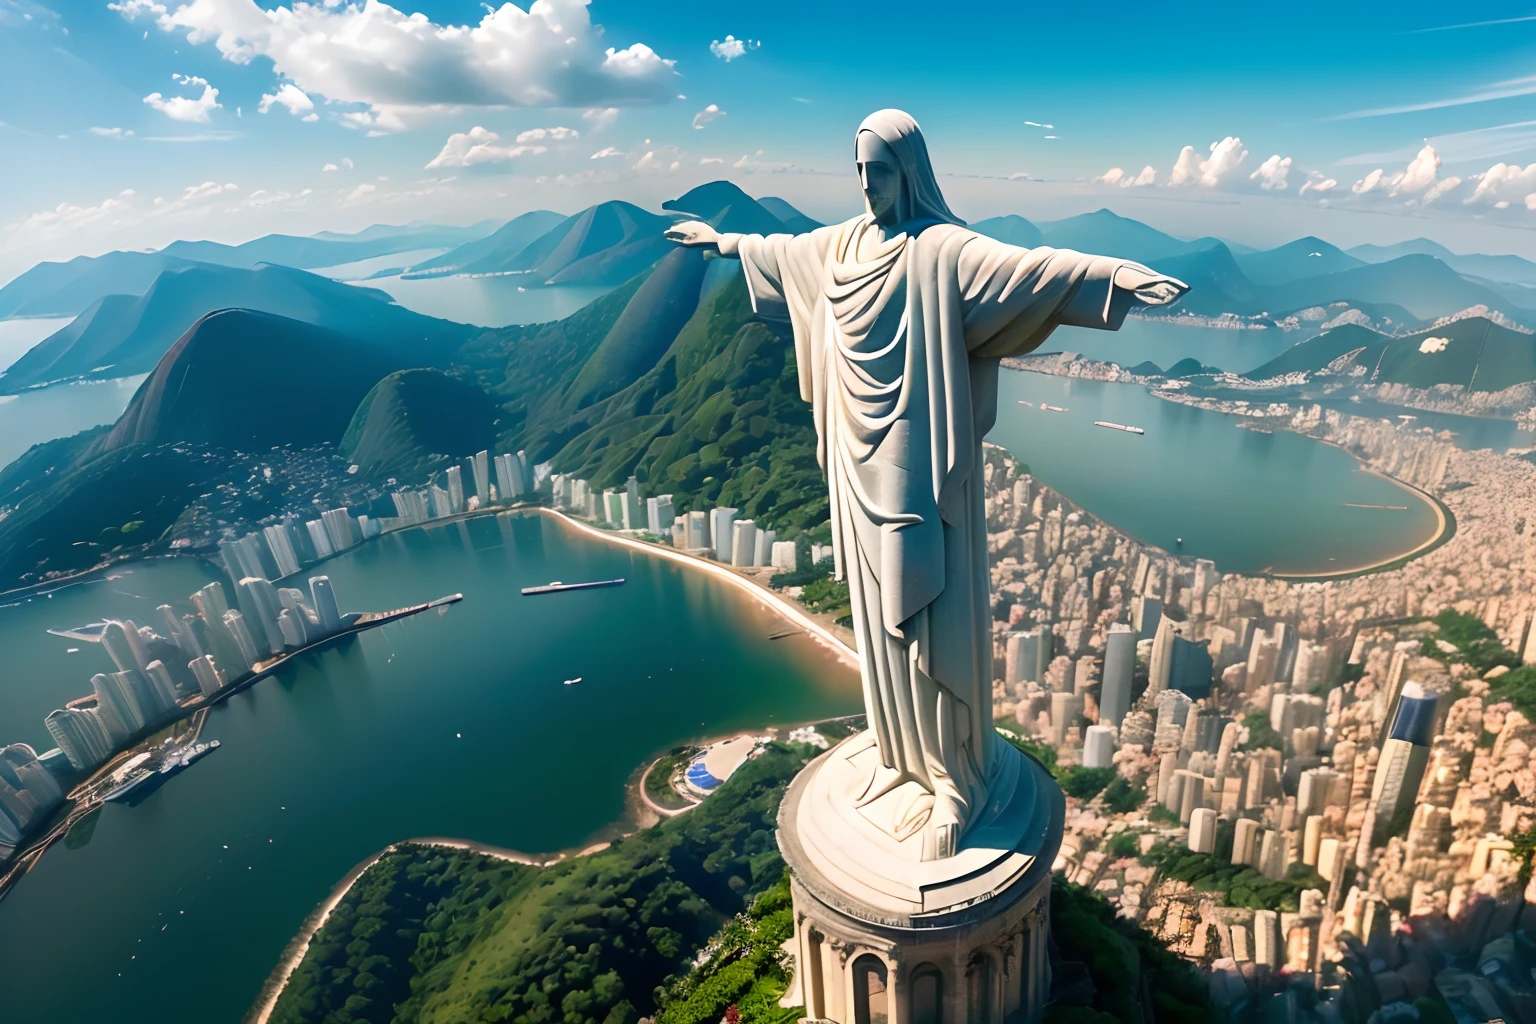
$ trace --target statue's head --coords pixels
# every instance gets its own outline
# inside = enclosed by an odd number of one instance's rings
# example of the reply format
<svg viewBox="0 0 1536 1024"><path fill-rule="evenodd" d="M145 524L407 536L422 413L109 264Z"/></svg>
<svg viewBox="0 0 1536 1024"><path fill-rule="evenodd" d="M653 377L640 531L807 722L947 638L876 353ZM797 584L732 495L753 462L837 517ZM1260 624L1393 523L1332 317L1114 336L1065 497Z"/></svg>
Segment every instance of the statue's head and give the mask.
<svg viewBox="0 0 1536 1024"><path fill-rule="evenodd" d="M856 136L856 164L869 213L883 225L892 226L918 221L964 223L949 210L938 186L920 128L911 116L901 110L887 109L872 113L860 126Z"/></svg>

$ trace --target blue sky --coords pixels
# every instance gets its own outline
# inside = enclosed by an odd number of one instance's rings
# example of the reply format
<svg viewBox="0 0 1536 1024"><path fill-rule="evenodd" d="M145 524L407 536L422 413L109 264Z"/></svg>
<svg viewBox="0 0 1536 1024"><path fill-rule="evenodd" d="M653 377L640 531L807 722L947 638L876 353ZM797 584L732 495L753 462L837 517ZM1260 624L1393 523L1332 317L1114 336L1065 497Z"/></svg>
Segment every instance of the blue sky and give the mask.
<svg viewBox="0 0 1536 1024"><path fill-rule="evenodd" d="M545 0L530 15L462 0L362 4L219 0L0 0L0 277L38 260L201 236L236 241L273 230L303 232L423 219L463 223L543 207L569 212L610 197L653 205L711 177L730 177L755 195L779 194L824 219L858 209L849 168L852 130L870 109L904 106L923 124L953 207L971 220L1008 211L1043 220L1105 206L1173 231L1269 245L1311 231L1344 245L1428 235L1459 249L1535 254L1536 158L1536 6L1488 3L1461 17L1429 4L1273 8L1246 4L1133 5L992 3L776 4Z"/></svg>

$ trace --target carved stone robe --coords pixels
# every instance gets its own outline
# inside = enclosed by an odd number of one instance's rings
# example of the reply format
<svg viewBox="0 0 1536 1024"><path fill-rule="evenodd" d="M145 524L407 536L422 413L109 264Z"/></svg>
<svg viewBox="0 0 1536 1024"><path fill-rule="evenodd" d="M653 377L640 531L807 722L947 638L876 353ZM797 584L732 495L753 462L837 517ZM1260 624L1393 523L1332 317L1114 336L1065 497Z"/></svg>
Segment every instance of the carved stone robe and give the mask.
<svg viewBox="0 0 1536 1024"><path fill-rule="evenodd" d="M953 855L971 815L984 804L995 745L991 715L992 641L981 444L995 420L999 359L1035 350L1059 323L1116 330L1135 296L1113 282L1125 261L1042 247L1024 250L949 223L920 222L860 250L861 235L879 230L868 214L802 235L724 235L720 251L740 258L756 313L792 324L802 397L813 405L819 459L828 483L836 571L849 585L869 726L877 740L882 766L851 798L898 841L928 827L924 859Z"/></svg>

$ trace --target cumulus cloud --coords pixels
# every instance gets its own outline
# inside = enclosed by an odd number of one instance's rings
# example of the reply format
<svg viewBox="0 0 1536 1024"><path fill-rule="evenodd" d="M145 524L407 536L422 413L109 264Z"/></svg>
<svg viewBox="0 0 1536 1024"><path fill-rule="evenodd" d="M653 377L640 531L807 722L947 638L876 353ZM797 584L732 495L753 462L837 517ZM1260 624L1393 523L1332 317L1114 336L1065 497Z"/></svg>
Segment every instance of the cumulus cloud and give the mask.
<svg viewBox="0 0 1536 1024"><path fill-rule="evenodd" d="M222 108L217 100L219 90L211 86L206 80L199 77L173 74L172 79L184 87L195 88L201 85L203 92L196 99L182 96L165 97L159 91L144 97L143 102L174 120L195 123L209 123L212 110Z"/></svg>
<svg viewBox="0 0 1536 1024"><path fill-rule="evenodd" d="M262 94L258 109L260 113L265 114L274 106L285 106L291 114L307 122L313 122L319 120L313 102L308 95L291 83L282 83L275 94Z"/></svg>
<svg viewBox="0 0 1536 1024"><path fill-rule="evenodd" d="M468 167L482 164L506 162L521 156L541 154L547 151L546 142L568 141L579 137L579 131L565 127L539 128L525 131L516 136L513 145L503 145L498 134L476 125L467 133L455 133L450 136L437 156L425 166L429 169L448 167Z"/></svg>
<svg viewBox="0 0 1536 1024"><path fill-rule="evenodd" d="M702 129L709 123L719 117L725 116L725 112L720 109L717 105L712 103L695 115L692 121L692 128L697 129Z"/></svg>
<svg viewBox="0 0 1536 1024"><path fill-rule="evenodd" d="M126 189L93 205L84 206L67 203L33 213L5 226L6 242L14 244L32 243L62 236L85 226L96 225L126 211L135 193L133 189Z"/></svg>
<svg viewBox="0 0 1536 1024"><path fill-rule="evenodd" d="M1287 179L1293 159L1274 154L1263 162L1256 170L1249 175L1249 180L1257 182L1261 188L1267 191L1284 191L1288 186Z"/></svg>
<svg viewBox="0 0 1536 1024"><path fill-rule="evenodd" d="M589 159L594 160L598 160L624 156L622 151L612 146L608 146L592 154Z"/></svg>
<svg viewBox="0 0 1536 1024"><path fill-rule="evenodd" d="M736 39L733 35L728 34L725 39L712 41L709 48L711 53L718 58L728 62L743 56L747 53L760 47L760 41Z"/></svg>
<svg viewBox="0 0 1536 1024"><path fill-rule="evenodd" d="M370 183L361 183L347 195L343 201L345 203L355 203L363 201L372 193L376 191L376 186Z"/></svg>
<svg viewBox="0 0 1536 1024"><path fill-rule="evenodd" d="M1172 187L1197 187L1214 189L1220 186L1238 170L1248 155L1248 151L1238 137L1226 137L1222 141L1210 144L1208 157L1202 158L1192 146L1184 146L1171 172L1168 184Z"/></svg>
<svg viewBox="0 0 1536 1024"><path fill-rule="evenodd" d="M130 129L124 129L120 127L92 127L88 130L93 134L104 137L115 138L119 139L133 136L135 133Z"/></svg>
<svg viewBox="0 0 1536 1024"><path fill-rule="evenodd" d="M1374 169L1351 186L1351 192L1357 195L1383 193L1388 197L1403 197L1406 205L1427 206L1462 184L1462 179L1456 176L1439 177L1441 158L1433 145L1425 144L1403 171L1388 174L1383 168Z"/></svg>
<svg viewBox="0 0 1536 1024"><path fill-rule="evenodd" d="M1152 185L1155 181L1156 173L1154 168L1149 165L1136 174L1127 173L1121 167L1115 167L1094 179L1096 181L1125 188Z"/></svg>
<svg viewBox="0 0 1536 1024"><path fill-rule="evenodd" d="M1298 195L1304 195L1309 192L1324 193L1331 191L1338 186L1338 181L1319 172L1313 171L1308 173L1307 181L1303 182L1298 191Z"/></svg>
<svg viewBox="0 0 1536 1024"><path fill-rule="evenodd" d="M641 42L622 48L606 47L602 28L593 24L585 0L537 0L526 12L510 2L487 12L477 25L438 25L422 14L407 14L379 0L363 4L301 3L264 9L254 0L191 0L172 9L150 0L123 0L112 7L128 18L151 16L162 31L185 30L190 44L212 43L225 60L246 65L260 56L271 60L274 72L306 94L362 107L352 124L374 131L393 131L473 107L583 107L665 102L674 94L674 64Z"/></svg>
<svg viewBox="0 0 1536 1024"><path fill-rule="evenodd" d="M1470 204L1487 203L1496 205L1500 202L1526 201L1529 206L1528 198L1536 193L1536 162L1523 168L1518 165L1499 162L1475 178L1477 183L1472 194L1465 201Z"/></svg>

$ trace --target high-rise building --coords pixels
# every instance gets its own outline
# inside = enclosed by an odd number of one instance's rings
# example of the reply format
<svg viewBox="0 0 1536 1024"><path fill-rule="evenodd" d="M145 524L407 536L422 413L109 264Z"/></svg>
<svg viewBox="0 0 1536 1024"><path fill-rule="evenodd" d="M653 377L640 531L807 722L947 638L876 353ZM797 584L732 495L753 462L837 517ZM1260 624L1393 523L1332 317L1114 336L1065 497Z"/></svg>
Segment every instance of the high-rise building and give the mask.
<svg viewBox="0 0 1536 1024"><path fill-rule="evenodd" d="M162 709L162 713L177 706L177 692L175 683L163 662L159 660L151 661L143 674L149 681L153 687Z"/></svg>
<svg viewBox="0 0 1536 1024"><path fill-rule="evenodd" d="M1172 639L1167 680L1167 686L1185 693L1196 700L1208 696L1212 688L1214 666L1208 647L1208 641L1192 641L1176 634Z"/></svg>
<svg viewBox="0 0 1536 1024"><path fill-rule="evenodd" d="M1161 614L1156 626L1149 664L1147 696L1156 696L1168 688L1172 670L1172 658L1173 642L1179 631L1179 624L1165 614Z"/></svg>
<svg viewBox="0 0 1536 1024"><path fill-rule="evenodd" d="M648 529L650 533L661 536L669 532L675 517L673 509L673 496L669 494L646 499Z"/></svg>
<svg viewBox="0 0 1536 1024"><path fill-rule="evenodd" d="M508 453L496 455L494 463L500 497L503 502L508 502L520 496L524 490L519 469L514 456ZM555 496L556 504L561 507L569 507L571 503L571 479L561 474L555 485Z"/></svg>
<svg viewBox="0 0 1536 1024"><path fill-rule="evenodd" d="M281 523L265 527L263 531L275 562L279 577L291 575L300 571L300 561L294 546L287 520Z"/></svg>
<svg viewBox="0 0 1536 1024"><path fill-rule="evenodd" d="M1261 829L1259 823L1252 819L1240 818L1235 822L1234 840L1231 858L1231 863L1253 865L1257 862L1258 840Z"/></svg>
<svg viewBox="0 0 1536 1024"><path fill-rule="evenodd" d="M1162 618L1163 603L1158 597L1147 595L1142 595L1132 600L1133 619L1132 624L1138 639L1154 639Z"/></svg>
<svg viewBox="0 0 1536 1024"><path fill-rule="evenodd" d="M750 567L754 564L753 559L755 552L757 530L755 521L749 519L735 521L732 525L732 537L729 562L735 567Z"/></svg>
<svg viewBox="0 0 1536 1024"><path fill-rule="evenodd" d="M1188 848L1195 853L1209 854L1214 853L1217 816L1216 811L1210 808L1201 807L1193 810L1190 816L1188 839Z"/></svg>
<svg viewBox="0 0 1536 1024"><path fill-rule="evenodd" d="M733 526L738 510L732 507L719 506L711 510L709 514L710 519L709 526L716 560L730 564L732 560L734 531Z"/></svg>
<svg viewBox="0 0 1536 1024"><path fill-rule="evenodd" d="M772 550L777 540L776 530L761 530L757 531L753 556L753 566L766 566L772 564Z"/></svg>
<svg viewBox="0 0 1536 1024"><path fill-rule="evenodd" d="M770 557L772 566L787 572L795 572L798 568L798 549L796 543L792 541L774 541Z"/></svg>
<svg viewBox="0 0 1536 1024"><path fill-rule="evenodd" d="M107 620L101 639L102 646L120 671L141 670L147 666L150 660L146 646L137 626L131 621Z"/></svg>
<svg viewBox="0 0 1536 1024"><path fill-rule="evenodd" d="M1403 832L1411 820L1432 744L1438 696L1426 693L1420 684L1410 680L1403 684L1389 726L1386 740L1382 744L1373 782L1371 807L1375 814L1372 841L1378 845Z"/></svg>
<svg viewBox="0 0 1536 1024"><path fill-rule="evenodd" d="M259 650L266 654L280 655L286 646L280 626L279 617L283 609L275 588L267 579L248 577L240 581L237 593L241 610Z"/></svg>
<svg viewBox="0 0 1536 1024"><path fill-rule="evenodd" d="M278 623L284 644L288 648L299 648L305 645L305 633L301 624L291 609L283 608L279 614Z"/></svg>
<svg viewBox="0 0 1536 1024"><path fill-rule="evenodd" d="M515 463L522 482L522 488L524 492L532 492L538 489L538 475L525 450L519 450L515 455Z"/></svg>
<svg viewBox="0 0 1536 1024"><path fill-rule="evenodd" d="M1055 746L1063 745L1068 730L1082 714L1083 698L1079 695L1069 692L1052 692L1051 697L1050 713L1051 743Z"/></svg>
<svg viewBox="0 0 1536 1024"><path fill-rule="evenodd" d="M45 719L45 726L75 770L86 770L99 764L111 755L113 746L96 709L66 709L53 710Z"/></svg>
<svg viewBox="0 0 1536 1024"><path fill-rule="evenodd" d="M279 588L277 592L283 609L292 612L296 621L300 626L307 642L318 627L318 617L306 601L304 592L296 588Z"/></svg>
<svg viewBox="0 0 1536 1024"><path fill-rule="evenodd" d="M343 620L328 576L317 576L310 579L311 599L323 635L328 636L337 632L343 627Z"/></svg>
<svg viewBox="0 0 1536 1024"><path fill-rule="evenodd" d="M155 609L161 615L162 621L167 631L167 638L189 657L199 656L203 653L201 646L194 632L169 604L162 604Z"/></svg>
<svg viewBox="0 0 1536 1024"><path fill-rule="evenodd" d="M339 552L347 549L356 544L359 539L357 528L345 507L323 511L321 518L333 552ZM453 466L450 471L458 469Z"/></svg>
<svg viewBox="0 0 1536 1024"><path fill-rule="evenodd" d="M230 610L224 614L224 623L239 649L242 658L248 666L253 667L261 660L260 651L251 631L240 611Z"/></svg>
<svg viewBox="0 0 1536 1024"><path fill-rule="evenodd" d="M1276 911L1267 909L1254 910L1254 962L1278 970L1285 958L1279 916Z"/></svg>
<svg viewBox="0 0 1536 1024"><path fill-rule="evenodd" d="M1117 623L1110 626L1106 639L1104 662L1099 704L1099 721L1118 727L1130 708L1136 656L1136 635L1129 626Z"/></svg>
<svg viewBox="0 0 1536 1024"><path fill-rule="evenodd" d="M490 484L489 455L488 451L483 450L471 456L470 461L475 489L475 494L478 500L479 507L484 507L489 504L490 496L489 492Z"/></svg>
<svg viewBox="0 0 1536 1024"><path fill-rule="evenodd" d="M325 524L322 519L306 521L305 527L318 560L331 557L335 551Z"/></svg>
<svg viewBox="0 0 1536 1024"><path fill-rule="evenodd" d="M446 471L446 477L450 511L455 514L465 511L466 503L461 470L460 466L454 465L448 467Z"/></svg>
<svg viewBox="0 0 1536 1024"><path fill-rule="evenodd" d="M1005 681L1011 684L1023 682L1044 683L1052 654L1051 635L1046 627L1039 627L1025 631L1009 633L1005 645Z"/></svg>
<svg viewBox="0 0 1536 1024"><path fill-rule="evenodd" d="M687 536L686 547L690 550L702 550L712 547L712 536L711 532L712 516L704 511L692 511L687 514Z"/></svg>
<svg viewBox="0 0 1536 1024"><path fill-rule="evenodd" d="M645 529L647 524L644 507L639 499L636 478L632 476L628 479L625 491L621 494L622 517L623 529L637 531Z"/></svg>
<svg viewBox="0 0 1536 1024"><path fill-rule="evenodd" d="M1112 766L1116 745L1114 728L1100 723L1088 727L1084 734L1083 755L1082 763L1084 768L1108 768Z"/></svg>
<svg viewBox="0 0 1536 1024"><path fill-rule="evenodd" d="M212 656L204 655L189 662L189 666L197 680L200 688L204 695L212 696L227 684L227 680L215 664Z"/></svg>
<svg viewBox="0 0 1536 1024"><path fill-rule="evenodd" d="M91 679L92 686L101 720L114 746L123 742L146 725L144 714L139 707L135 696L123 682L121 674L96 673Z"/></svg>
<svg viewBox="0 0 1536 1024"><path fill-rule="evenodd" d="M427 503L421 492L411 489L399 489L391 495L399 519L403 525L415 525L426 521L429 517Z"/></svg>

